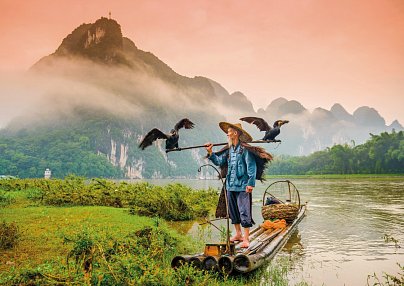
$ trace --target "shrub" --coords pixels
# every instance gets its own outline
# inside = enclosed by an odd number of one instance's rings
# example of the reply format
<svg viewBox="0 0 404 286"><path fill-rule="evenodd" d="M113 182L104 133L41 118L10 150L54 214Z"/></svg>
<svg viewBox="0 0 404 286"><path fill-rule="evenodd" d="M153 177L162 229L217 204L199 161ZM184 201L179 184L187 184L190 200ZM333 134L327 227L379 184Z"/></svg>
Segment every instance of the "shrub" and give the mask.
<svg viewBox="0 0 404 286"><path fill-rule="evenodd" d="M4 221L0 225L0 249L4 249L3 250L12 248L17 244L20 237L20 235L18 226L14 222L9 224Z"/></svg>
<svg viewBox="0 0 404 286"><path fill-rule="evenodd" d="M168 220L179 221L195 219L197 217L207 216L209 212L215 205L217 201L217 193L214 189L204 190L194 190L189 187L179 184L170 184L164 187L154 186L147 184L137 184L135 192L136 194L130 203L131 206L130 213L135 214L149 216L158 216Z"/></svg>
<svg viewBox="0 0 404 286"><path fill-rule="evenodd" d="M146 183L129 184L125 182L118 183L113 181L102 179L93 179L87 182L83 177L69 176L65 180L55 179L50 180L42 179L22 179L8 180L4 182L0 182L0 187L7 190L4 194L0 192L0 206L2 202L9 202L7 192L24 190L29 200L46 205L59 206L90 206L95 205L99 206L126 207L131 207L130 213L147 216L158 216L168 220L179 221L195 219L197 217L206 217L216 204L218 197L217 193L214 189L202 190L195 190L187 186L179 184L170 184L166 186L156 186Z"/></svg>
<svg viewBox="0 0 404 286"><path fill-rule="evenodd" d="M82 282L87 279L87 282L93 285L160 285L169 271L173 271L169 268L165 268L167 263L165 262L167 253L173 254L179 244L179 240L171 234L165 228L157 227L146 227L121 238L100 238L96 234L84 231L71 238L65 238L65 243L71 243L73 245L67 256L68 265L72 266L74 271L69 271L69 277L75 276L75 282Z"/></svg>
<svg viewBox="0 0 404 286"><path fill-rule="evenodd" d="M4 207L11 204L15 201L15 198L12 197L10 193L2 191L0 191L0 207Z"/></svg>

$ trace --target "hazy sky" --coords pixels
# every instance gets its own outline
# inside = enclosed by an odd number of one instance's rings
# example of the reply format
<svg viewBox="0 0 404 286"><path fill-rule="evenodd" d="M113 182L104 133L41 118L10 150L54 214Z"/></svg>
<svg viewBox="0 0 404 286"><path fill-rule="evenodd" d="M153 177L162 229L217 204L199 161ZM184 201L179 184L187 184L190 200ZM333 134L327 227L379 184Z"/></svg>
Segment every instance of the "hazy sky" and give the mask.
<svg viewBox="0 0 404 286"><path fill-rule="evenodd" d="M123 35L133 40L140 49L152 52L180 74L192 77L197 75L206 76L219 82L230 92L241 91L252 101L255 108L266 107L274 98L283 97L298 100L307 108L322 107L328 109L336 102L340 103L351 113L360 106L365 105L376 108L389 124L396 118L404 125L404 0L261 0L206 1L172 0L161 1L145 0L110 1L98 0L0 0L0 72L5 73L26 70L43 56L53 53L64 38L82 23L92 23L102 16L108 16L109 10L122 28Z"/></svg>

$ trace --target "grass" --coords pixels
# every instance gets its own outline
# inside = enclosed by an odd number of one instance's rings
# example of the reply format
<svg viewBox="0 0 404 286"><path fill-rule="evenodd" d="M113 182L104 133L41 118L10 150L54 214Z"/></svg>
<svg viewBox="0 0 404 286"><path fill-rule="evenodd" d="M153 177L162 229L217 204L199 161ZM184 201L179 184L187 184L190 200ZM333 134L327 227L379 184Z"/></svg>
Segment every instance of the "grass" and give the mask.
<svg viewBox="0 0 404 286"><path fill-rule="evenodd" d="M7 249L12 249L18 242L20 234L18 226L14 223L6 223L4 220L0 225L0 249L6 250Z"/></svg>
<svg viewBox="0 0 404 286"><path fill-rule="evenodd" d="M4 206L9 205L16 200L9 194L14 194L18 196L18 192L24 192L24 196L32 202L41 205L61 207L66 206L103 206L123 208L130 207L130 213L145 216L159 216L165 219L178 221L194 219L198 217L207 216L211 210L215 207L215 202L218 195L216 190L212 189L204 190L196 190L181 184L169 184L165 186L157 186L142 182L134 184L129 184L125 182L114 182L96 178L88 181L84 178L71 175L64 180L26 179L20 179L0 180L0 206Z"/></svg>
<svg viewBox="0 0 404 286"><path fill-rule="evenodd" d="M92 232L104 234L109 233L117 237L121 237L126 235L143 227L153 225L153 219L144 217L128 215L127 210L107 207L28 207L22 208L4 208L0 210L1 217L7 222L15 222L19 227L21 234L20 242L15 249L4 251L0 257L0 272L9 271L11 267L25 268L35 266L44 263L49 260L54 260L58 261L65 258L69 248L68 245L63 244L64 237L73 235L83 230L90 229Z"/></svg>
<svg viewBox="0 0 404 286"><path fill-rule="evenodd" d="M246 276L223 277L218 274L206 272L188 267L184 267L176 271L169 266L174 255L201 252L203 242L172 230L170 224L161 219L129 214L129 208L117 208L105 206L47 206L36 200L32 200L32 189L21 189L17 191L10 190L6 192L8 196L13 198L9 204L0 207L0 216L6 225L16 225L19 231L17 244L13 248L0 250L0 285L80 284L103 285L248 285L259 285L266 270L262 269ZM278 285L287 285L286 281Z"/></svg>
<svg viewBox="0 0 404 286"><path fill-rule="evenodd" d="M21 235L18 245L13 249L1 251L0 260L0 273L10 271L14 268L27 268L42 264L52 260L59 261L65 259L69 246L63 243L65 237L74 235L81 231L88 229L95 233L102 234L110 234L116 237L122 237L132 232L147 226L152 226L155 222L154 218L143 217L135 215L129 215L129 209L98 206L84 206L62 207L43 206L28 199L29 191L17 191L12 193L16 202L6 207L0 208L0 217L7 223L15 223L19 228Z"/></svg>

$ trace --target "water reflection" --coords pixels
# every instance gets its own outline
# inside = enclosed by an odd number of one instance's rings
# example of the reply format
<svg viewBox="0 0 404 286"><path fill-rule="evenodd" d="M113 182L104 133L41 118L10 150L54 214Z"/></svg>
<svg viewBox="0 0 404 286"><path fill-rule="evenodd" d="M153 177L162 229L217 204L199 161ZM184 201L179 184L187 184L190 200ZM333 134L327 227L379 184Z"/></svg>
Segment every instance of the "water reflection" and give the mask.
<svg viewBox="0 0 404 286"><path fill-rule="evenodd" d="M167 224L173 228L174 228L180 233L185 235L191 232L191 230L195 224L195 221L180 221L178 222L167 222Z"/></svg>
<svg viewBox="0 0 404 286"><path fill-rule="evenodd" d="M288 241L283 248L279 255L283 257L287 257L289 262L290 262L290 267L293 269L299 268L303 265L303 261L305 257L304 247L302 243L301 236L298 229L296 229L291 236Z"/></svg>
<svg viewBox="0 0 404 286"><path fill-rule="evenodd" d="M303 246L301 242L301 236L297 228L291 235L288 241L285 245L282 250L283 251L289 254L295 254L299 252L303 253Z"/></svg>

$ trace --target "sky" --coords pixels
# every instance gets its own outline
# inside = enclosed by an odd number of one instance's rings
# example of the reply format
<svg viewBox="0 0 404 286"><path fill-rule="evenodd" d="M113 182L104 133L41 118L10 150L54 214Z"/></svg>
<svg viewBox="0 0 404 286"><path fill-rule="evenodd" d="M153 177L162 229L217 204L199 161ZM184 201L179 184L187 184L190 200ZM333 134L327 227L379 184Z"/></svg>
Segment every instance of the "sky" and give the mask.
<svg viewBox="0 0 404 286"><path fill-rule="evenodd" d="M404 0L252 0L248 1L236 0L164 0L129 0L125 1L85 0L0 0L0 74L24 72L42 57L54 52L66 36L82 23L93 23L102 16L108 17L109 13L121 25L123 35L134 41L138 48L153 53L178 73L189 77L204 76L215 80L230 92L241 91L251 100L255 109L264 108L273 100L280 97L301 102L308 109L319 107L330 109L334 103L340 103L351 113L361 106L372 106L385 118L387 125L397 118L404 126Z"/></svg>

